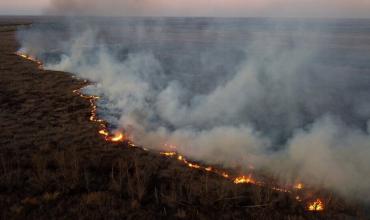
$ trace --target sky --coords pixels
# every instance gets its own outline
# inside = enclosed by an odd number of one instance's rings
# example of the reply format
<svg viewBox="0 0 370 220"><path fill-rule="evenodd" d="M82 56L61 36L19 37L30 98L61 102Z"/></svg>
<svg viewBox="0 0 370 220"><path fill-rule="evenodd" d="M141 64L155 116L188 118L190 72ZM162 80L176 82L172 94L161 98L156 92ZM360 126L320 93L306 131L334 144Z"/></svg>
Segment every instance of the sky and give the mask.
<svg viewBox="0 0 370 220"><path fill-rule="evenodd" d="M106 0L104 1L98 0L5 0L0 0L0 14L7 15L26 15L57 14L61 15L70 14L103 15L126 16L201 16L242 17L339 17L362 18L370 18L370 0Z"/></svg>
<svg viewBox="0 0 370 220"><path fill-rule="evenodd" d="M50 5L50 0L0 0L0 14L3 15L38 15L43 13L43 9L44 9Z"/></svg>

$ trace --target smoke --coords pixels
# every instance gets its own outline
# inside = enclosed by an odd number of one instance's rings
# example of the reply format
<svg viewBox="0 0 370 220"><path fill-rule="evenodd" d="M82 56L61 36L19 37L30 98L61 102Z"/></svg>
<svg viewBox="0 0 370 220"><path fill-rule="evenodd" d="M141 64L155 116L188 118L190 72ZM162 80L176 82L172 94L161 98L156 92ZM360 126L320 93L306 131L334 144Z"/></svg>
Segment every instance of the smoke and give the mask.
<svg viewBox="0 0 370 220"><path fill-rule="evenodd" d="M338 27L338 23L296 24L291 21L278 22L269 20L187 19L128 19L120 20L100 19L87 23L74 20L62 29L47 24L37 25L19 32L19 38L25 51L44 60L46 68L70 72L97 83L85 91L104 97L99 101L100 113L115 129L123 129L131 135L135 143L149 148L164 149L165 144L175 144L179 152L192 159L231 167L240 166L246 169L252 165L258 170L264 170L284 180L299 179L310 184L336 191L348 197L368 197L370 190L370 163L369 88L370 78L366 55L370 50L366 50L370 44L366 38L354 43L351 39L362 35L352 35L339 28L331 32L329 28Z"/></svg>
<svg viewBox="0 0 370 220"><path fill-rule="evenodd" d="M321 181L327 188L334 187L342 193L346 193L350 192L359 197L365 195L361 193L368 192L370 182L366 175L370 170L368 159L370 151L369 144L370 138L368 131L364 131L346 126L340 119L326 116L321 119L316 121L308 130L298 130L290 141L288 146L290 159L297 164L302 173L308 177L311 177L310 182Z"/></svg>

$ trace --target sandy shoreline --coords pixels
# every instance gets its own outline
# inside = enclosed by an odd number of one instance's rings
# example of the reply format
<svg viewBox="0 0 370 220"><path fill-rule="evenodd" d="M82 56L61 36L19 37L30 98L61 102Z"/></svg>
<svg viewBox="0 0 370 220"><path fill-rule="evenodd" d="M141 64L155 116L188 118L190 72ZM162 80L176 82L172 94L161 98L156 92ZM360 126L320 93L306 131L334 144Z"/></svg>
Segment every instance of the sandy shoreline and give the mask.
<svg viewBox="0 0 370 220"><path fill-rule="evenodd" d="M248 185L239 186L219 176L188 168L179 161L137 148L128 148L126 143L110 143L98 134L99 124L90 122L91 107L89 101L72 92L84 86L86 82L77 80L67 73L39 69L36 63L22 58L14 54L19 46L16 41L15 34L18 23L12 24L0 21L0 120L2 131L0 135L0 162L1 166L0 189L0 198L1 218L5 219L14 218L22 219L75 218L111 219L124 217L138 219L178 218L183 219L192 219L239 218L244 217L270 219L310 217L321 218L325 216L305 212L303 207L286 194ZM263 204L262 208L244 208Z"/></svg>

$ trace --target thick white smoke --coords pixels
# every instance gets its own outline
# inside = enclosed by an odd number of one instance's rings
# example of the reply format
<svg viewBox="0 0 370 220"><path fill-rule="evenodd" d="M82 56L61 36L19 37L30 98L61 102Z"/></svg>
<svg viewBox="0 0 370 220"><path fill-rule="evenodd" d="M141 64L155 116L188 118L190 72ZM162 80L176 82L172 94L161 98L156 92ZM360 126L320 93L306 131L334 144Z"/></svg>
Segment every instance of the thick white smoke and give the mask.
<svg viewBox="0 0 370 220"><path fill-rule="evenodd" d="M89 28L70 38L61 44L63 54L59 60L47 63L46 68L72 72L97 83L95 87L90 87L87 91L103 96L102 113L110 123L129 132L135 143L151 148L162 149L166 143L177 145L179 152L192 159L229 166L241 166L246 168L251 164L258 169L264 169L283 178L298 178L306 182L335 190L346 196L370 195L370 178L367 174L370 170L370 136L367 122L370 116L366 83L370 81L369 76L358 74L356 68L341 64L330 64L337 60L332 53L325 54L323 47L336 47L336 42L325 41L329 36L322 36L321 32L292 31L278 28L271 31L257 31L248 35L245 44L237 44L244 49L239 62L229 66L227 54L223 54L222 48L227 47L228 37L219 39L207 51L201 51L199 56L173 64L162 61L155 49L146 49L128 52L122 60L102 37L100 33ZM34 42L29 33L38 34L39 30L29 30L20 35L25 50L40 56L42 49L46 53L52 51L51 46L45 46L45 42ZM133 27L142 45L153 32L148 33L147 28ZM160 51L169 44L172 32L159 34L160 42L155 47L159 47ZM223 37L226 33L222 31L217 32L212 26L207 26L198 36L208 36L209 31ZM191 43L184 47L183 54L198 49ZM195 68L191 67L193 59L202 61ZM173 65L177 71L167 69L167 65ZM160 32L166 31L167 26L162 26ZM175 52L169 56L176 56Z"/></svg>

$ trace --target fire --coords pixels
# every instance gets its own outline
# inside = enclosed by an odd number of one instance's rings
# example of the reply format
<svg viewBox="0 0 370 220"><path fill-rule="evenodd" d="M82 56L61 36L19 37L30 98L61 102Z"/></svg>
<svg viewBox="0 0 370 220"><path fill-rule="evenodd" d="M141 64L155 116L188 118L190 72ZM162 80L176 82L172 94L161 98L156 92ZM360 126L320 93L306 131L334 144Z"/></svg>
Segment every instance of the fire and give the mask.
<svg viewBox="0 0 370 220"><path fill-rule="evenodd" d="M158 152L162 155L168 157L174 157L188 167L194 169L199 169L203 170L207 172L211 172L221 176L227 179L233 180L233 184L251 184L261 186L267 185L263 182L257 181L253 178L251 174L247 176L246 175L234 177L225 171L209 166L203 166L189 161L182 155L176 152L177 146L169 144L165 144L164 147L169 151ZM126 141L130 147L138 147L134 143L130 141L130 138L126 139L125 135L121 132L116 132L113 134L110 133L108 129L105 121L98 118L97 111L96 100L100 98L97 96L91 96L82 94L79 90L74 90L73 92L85 99L89 100L91 107L90 121L97 123L99 123L101 128L98 133L103 136L106 141L113 142L121 142ZM318 199L312 203L308 204L308 210L313 211L320 211L324 210L324 205L320 199ZM289 193L294 192L285 188L275 187L270 188L274 190ZM293 187L300 190L304 188L303 183L298 183L295 185L291 187ZM302 201L300 197L296 196L297 201ZM147 150L146 148L141 147L142 149ZM249 168L254 169L254 166Z"/></svg>
<svg viewBox="0 0 370 220"><path fill-rule="evenodd" d="M304 188L304 187L303 183L298 183L293 187L296 189L300 190Z"/></svg>
<svg viewBox="0 0 370 220"><path fill-rule="evenodd" d="M187 163L187 165L191 168L199 169L202 167L200 165L191 163Z"/></svg>
<svg viewBox="0 0 370 220"><path fill-rule="evenodd" d="M317 200L308 204L308 210L311 211L323 211L324 209L324 203L319 199L315 199Z"/></svg>
<svg viewBox="0 0 370 220"><path fill-rule="evenodd" d="M176 155L176 152L160 152L160 154L166 156L171 157Z"/></svg>
<svg viewBox="0 0 370 220"><path fill-rule="evenodd" d="M120 142L124 140L124 137L122 133L120 132L118 132L114 134L114 136L109 138L110 141L115 142Z"/></svg>
<svg viewBox="0 0 370 220"><path fill-rule="evenodd" d="M73 91L73 93L74 93L85 99L89 100L91 108L89 120L96 123L100 123L99 124L101 128L98 132L99 134L103 136L106 141L115 142L121 142L125 140L123 133L118 131L113 134L111 134L107 128L106 123L104 120L98 118L96 101L100 98L99 96L89 95L82 94L80 90L78 89Z"/></svg>
<svg viewBox="0 0 370 220"><path fill-rule="evenodd" d="M251 174L247 176L230 177L230 174L222 170L220 170L210 166L203 166L199 164L188 162L183 155L181 155L176 152L177 146L170 144L165 144L164 147L170 151L160 152L160 154L169 157L174 157L183 163L187 166L193 169L201 169L207 172L211 172L221 176L227 179L233 180L233 184L252 184L262 186L266 184L263 182L258 182L254 179L253 179ZM131 142L129 137L125 137L125 135L121 132L117 131L112 134L108 130L106 121L98 118L96 101L101 97L90 95L86 95L80 92L80 88L72 92L83 98L89 100L91 109L89 120L93 122L98 123L101 129L98 132L98 134L102 135L106 141L113 142L121 142L126 141L130 147L138 147L133 143ZM307 209L310 211L324 211L324 203L319 199L315 200L307 205ZM21 57L36 63L40 69L43 67L43 63L36 58L24 53L18 52L16 54ZM287 189L276 187L270 188L277 191L290 193L294 192ZM294 189L302 190L304 187L303 183L298 183L293 186ZM297 201L302 201L298 195L295 197ZM249 169L255 169L251 164ZM88 81L84 80L87 85ZM149 149L143 148L145 150Z"/></svg>
<svg viewBox="0 0 370 220"><path fill-rule="evenodd" d="M241 176L237 177L234 179L234 183L237 184L248 183L255 184L256 182L251 176L251 175L247 176Z"/></svg>
<svg viewBox="0 0 370 220"><path fill-rule="evenodd" d="M203 170L207 172L211 172L221 176L227 179L233 180L233 184L251 184L261 186L267 185L263 182L257 181L253 178L251 174L247 176L246 175L234 177L232 176L224 170L220 170L210 166L203 166L196 163L190 162L182 155L176 152L177 146L169 144L164 144L164 148L169 150L167 151L159 152L159 154L168 157L173 157L190 168L195 169L199 169ZM79 89L73 92L90 101L91 109L90 121L100 124L101 128L98 133L103 136L106 141L113 142L120 142L125 141L125 135L121 132L116 132L113 134L110 133L108 129L105 121L98 118L97 115L97 111L96 100L100 98L96 96L91 96L82 94ZM323 202L319 199L307 205L309 211L320 211L324 210L324 206ZM282 188L274 186L270 189L274 190L287 193L292 193L294 192L287 188ZM291 187L295 189L302 190L304 187L303 183L298 183ZM130 147L138 147L128 138L127 142ZM302 202L301 198L297 195L296 200ZM250 167L250 169L254 169L254 167ZM145 150L148 149L141 147Z"/></svg>
<svg viewBox="0 0 370 220"><path fill-rule="evenodd" d="M219 175L227 179L233 180L233 184L251 184L259 186L266 186L266 183L260 181L256 181L251 174L247 176L244 175L240 176L234 177L225 171L209 166L203 166L189 161L182 155L176 152L177 146L169 144L165 144L164 147L169 151L158 152L162 155L168 157L174 157L188 167L194 169L199 169ZM72 91L81 97L89 100L91 107L90 121L97 123L99 123L101 128L98 133L103 136L106 141L113 142L121 142L126 141L130 147L138 147L134 143L130 141L130 137L126 140L124 133L118 131L113 134L110 133L108 129L105 121L98 118L97 111L96 100L100 98L97 96L91 96L82 94L79 89ZM305 184L301 183L297 183L289 188L283 188L275 186L269 188L278 191L288 193L295 193L291 189L303 190ZM324 206L323 202L319 198L317 200L308 204L307 207L309 211L324 211ZM298 195L295 197L297 201L302 202L302 200ZM254 169L254 167L250 165L250 169ZM145 148L141 147L143 150L149 150Z"/></svg>
<svg viewBox="0 0 370 220"><path fill-rule="evenodd" d="M267 185L265 183L260 181L256 181L252 176L251 174L247 176L243 175L244 176L238 176L230 178L230 174L223 170L217 169L211 166L203 166L199 164L193 162L189 162L184 156L180 154L175 151L161 151L163 152L159 152L159 154L167 157L176 157L176 159L184 164L190 168L195 169L200 169L205 171L208 172L214 173L223 177L226 179L232 179L234 184L241 184L246 183L255 185L259 186L263 186ZM276 187L278 186L274 186L270 189L277 191L289 193L292 193L292 191L286 188ZM171 150L172 149L176 149L176 146L172 145L165 144L164 147L168 149L170 145ZM299 183L297 187L303 188L303 184Z"/></svg>
<svg viewBox="0 0 370 220"><path fill-rule="evenodd" d="M25 59L29 60L38 64L38 68L40 68L41 69L43 64L42 63L41 61L34 57L24 53L20 52L16 52L16 56L17 55Z"/></svg>
<svg viewBox="0 0 370 220"><path fill-rule="evenodd" d="M223 172L222 173L221 175L225 178L229 178L229 175L227 173Z"/></svg>
<svg viewBox="0 0 370 220"><path fill-rule="evenodd" d="M110 134L108 130L106 129L102 129L98 131L99 134L103 136L105 140L113 142L121 142L125 140L124 135L123 133L119 132L118 131L113 134Z"/></svg>
<svg viewBox="0 0 370 220"><path fill-rule="evenodd" d="M183 155L179 154L175 151L161 151L163 152L159 152L159 154L168 157L176 157L176 159L184 164L190 168L195 169L201 169L207 172L211 172L224 177L225 178L229 178L229 174L224 171L220 170L217 169L211 166L203 166L199 164L193 162L189 162ZM165 144L164 147L167 148L175 149L178 148L174 145Z"/></svg>
<svg viewBox="0 0 370 220"><path fill-rule="evenodd" d="M104 136L108 136L109 134L109 132L107 130L103 129L101 131L100 129L98 133Z"/></svg>

